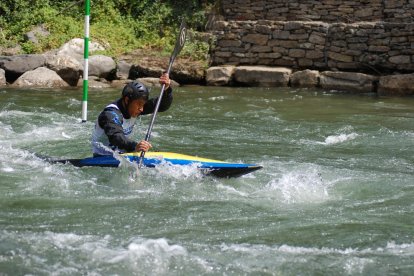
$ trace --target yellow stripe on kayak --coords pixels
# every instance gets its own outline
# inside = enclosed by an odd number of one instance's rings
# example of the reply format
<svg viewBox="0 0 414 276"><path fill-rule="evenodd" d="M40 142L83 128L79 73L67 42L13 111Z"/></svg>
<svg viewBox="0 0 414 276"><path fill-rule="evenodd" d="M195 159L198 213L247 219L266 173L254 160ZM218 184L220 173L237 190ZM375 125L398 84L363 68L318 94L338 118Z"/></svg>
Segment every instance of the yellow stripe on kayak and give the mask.
<svg viewBox="0 0 414 276"><path fill-rule="evenodd" d="M199 162L205 162L224 163L228 163L228 162L211 159L205 158L176 153L168 152L146 152L145 154L145 158L151 158L170 159L187 160ZM138 157L140 156L140 152L135 152L131 153L126 153L121 155L128 156L134 156Z"/></svg>

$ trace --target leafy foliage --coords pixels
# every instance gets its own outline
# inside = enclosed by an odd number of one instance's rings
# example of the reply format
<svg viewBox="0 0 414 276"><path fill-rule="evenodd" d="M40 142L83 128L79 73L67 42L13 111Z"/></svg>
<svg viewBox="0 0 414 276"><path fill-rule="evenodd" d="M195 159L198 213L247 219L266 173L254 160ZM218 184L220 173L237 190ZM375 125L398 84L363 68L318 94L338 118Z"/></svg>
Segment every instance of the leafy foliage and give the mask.
<svg viewBox="0 0 414 276"><path fill-rule="evenodd" d="M196 0L179 1L175 0L144 0L140 1L132 0L91 0L90 32L91 40L96 40L107 47L106 54L114 56L125 53L137 48L155 48L167 51L173 48L176 33L182 17L186 19L188 25L195 31L203 31L206 24L208 11L215 5L217 1L209 0L204 1ZM0 46L6 48L20 44L24 53L37 53L57 48L69 40L76 37L83 37L83 27L84 10L83 1L65 0L1 0L0 5ZM195 35L192 40L188 42L182 53L196 59L205 59L209 47L208 43L195 39ZM25 34L36 26L42 25L50 32L49 36L41 37L37 44L25 40Z"/></svg>

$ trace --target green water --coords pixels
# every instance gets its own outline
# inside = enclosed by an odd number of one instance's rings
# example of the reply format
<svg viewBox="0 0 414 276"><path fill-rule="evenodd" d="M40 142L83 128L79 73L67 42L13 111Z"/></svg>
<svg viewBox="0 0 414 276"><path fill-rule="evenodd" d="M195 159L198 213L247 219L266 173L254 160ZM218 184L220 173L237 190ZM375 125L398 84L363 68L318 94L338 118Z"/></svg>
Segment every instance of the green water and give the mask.
<svg viewBox="0 0 414 276"><path fill-rule="evenodd" d="M90 156L89 140L95 117L104 106L118 96L119 90L90 91L88 123L80 123L81 91L71 90L53 91L0 89L0 275L308 275L413 275L414 265L414 98L383 98L307 90L277 89L183 87L176 90L173 106L157 118L152 137L154 150L169 151L235 162L257 163L263 166L263 170L235 179L217 179L203 176L193 167L167 167L137 170L133 165L119 168L78 168L62 164L49 164L33 153L57 157L78 158ZM141 119L141 130L135 135L144 137L150 118Z"/></svg>

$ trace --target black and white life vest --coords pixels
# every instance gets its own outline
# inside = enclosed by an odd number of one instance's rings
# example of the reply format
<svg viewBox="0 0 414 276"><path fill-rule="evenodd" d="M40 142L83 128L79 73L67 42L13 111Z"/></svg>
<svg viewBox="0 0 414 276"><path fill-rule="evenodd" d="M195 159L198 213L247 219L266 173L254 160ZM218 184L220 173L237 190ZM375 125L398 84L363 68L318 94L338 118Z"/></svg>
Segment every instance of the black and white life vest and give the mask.
<svg viewBox="0 0 414 276"><path fill-rule="evenodd" d="M95 123L95 127L92 135L92 139L91 143L92 149L94 155L112 155L114 151L121 153L126 152L110 144L108 138L103 129L99 125L98 118ZM137 117L132 117L128 119L123 118L122 128L123 128L124 135L128 138L132 136ZM105 108L114 108L119 110L118 106L114 104L110 104ZM115 115L119 116L118 114Z"/></svg>

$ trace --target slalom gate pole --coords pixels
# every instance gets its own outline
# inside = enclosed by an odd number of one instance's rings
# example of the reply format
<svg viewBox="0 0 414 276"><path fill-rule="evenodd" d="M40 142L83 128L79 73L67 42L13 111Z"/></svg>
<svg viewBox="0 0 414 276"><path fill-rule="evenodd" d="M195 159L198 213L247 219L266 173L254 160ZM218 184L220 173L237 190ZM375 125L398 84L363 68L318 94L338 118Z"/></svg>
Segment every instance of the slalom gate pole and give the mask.
<svg viewBox="0 0 414 276"><path fill-rule="evenodd" d="M87 120L87 112L88 90L88 70L89 64L88 60L89 54L89 30L90 8L90 0L84 0L85 7L85 11L84 36L84 60L83 81L83 89L82 110L82 122L86 122Z"/></svg>

